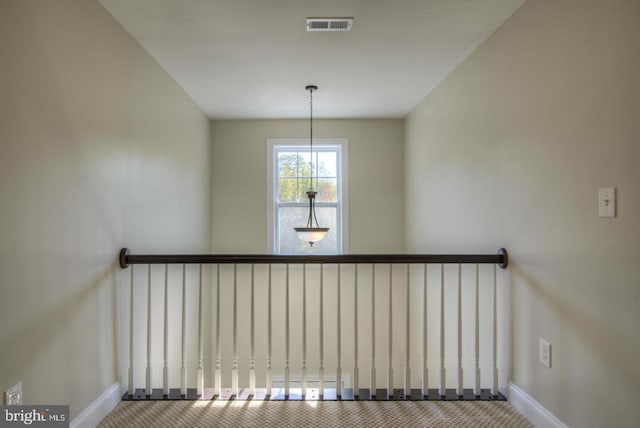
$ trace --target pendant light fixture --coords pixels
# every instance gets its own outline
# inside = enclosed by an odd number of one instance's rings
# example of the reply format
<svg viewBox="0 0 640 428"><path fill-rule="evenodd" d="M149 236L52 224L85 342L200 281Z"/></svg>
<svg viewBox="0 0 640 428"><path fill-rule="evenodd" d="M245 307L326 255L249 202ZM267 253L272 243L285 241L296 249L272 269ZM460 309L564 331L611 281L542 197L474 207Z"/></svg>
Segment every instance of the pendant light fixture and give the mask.
<svg viewBox="0 0 640 428"><path fill-rule="evenodd" d="M314 85L309 85L304 88L310 93L310 176L311 180L310 189L306 193L309 200L309 213L306 226L304 227L295 227L294 229L301 240L308 242L312 247L315 242L322 240L326 235L330 228L319 227L315 211L315 200L317 193L314 189L313 180L313 172L314 168L313 161L313 92L319 88Z"/></svg>

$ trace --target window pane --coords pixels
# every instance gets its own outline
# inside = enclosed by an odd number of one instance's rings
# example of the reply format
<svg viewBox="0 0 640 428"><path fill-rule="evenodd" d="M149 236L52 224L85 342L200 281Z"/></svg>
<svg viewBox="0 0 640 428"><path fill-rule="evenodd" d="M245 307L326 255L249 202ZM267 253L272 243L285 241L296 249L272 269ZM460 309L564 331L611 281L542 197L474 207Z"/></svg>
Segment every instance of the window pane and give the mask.
<svg viewBox="0 0 640 428"><path fill-rule="evenodd" d="M318 222L321 227L329 227L330 229L324 239L314 244L313 248L316 253L338 253L338 236L337 213L337 207L316 207L316 213Z"/></svg>
<svg viewBox="0 0 640 428"><path fill-rule="evenodd" d="M299 180L298 191L298 200L299 202L303 202L308 201L308 197L306 193L311 187L311 179L309 178L300 178ZM316 181L314 177L314 185Z"/></svg>
<svg viewBox="0 0 640 428"><path fill-rule="evenodd" d="M297 161L298 157L296 152L279 152L278 155L278 177L295 177L297 174Z"/></svg>
<svg viewBox="0 0 640 428"><path fill-rule="evenodd" d="M297 178L278 178L278 202L298 202L298 193Z"/></svg>
<svg viewBox="0 0 640 428"><path fill-rule="evenodd" d="M336 157L337 155L335 151L328 152L318 152L318 177L337 177L336 173L337 171L337 162Z"/></svg>
<svg viewBox="0 0 640 428"><path fill-rule="evenodd" d="M337 178L322 178L317 181L317 192L318 190L317 200L320 202L337 202Z"/></svg>
<svg viewBox="0 0 640 428"><path fill-rule="evenodd" d="M299 167L298 173L300 177L310 177L310 161L309 163L310 156L309 152L298 152L298 169Z"/></svg>
<svg viewBox="0 0 640 428"><path fill-rule="evenodd" d="M308 217L308 206L303 207L279 207L279 244L280 252L285 254L308 253L338 253L337 226L337 209L334 207L319 207L315 209L320 227L329 227L330 229L324 239L316 243L311 248L308 242L302 241L294 231L294 227L305 227Z"/></svg>

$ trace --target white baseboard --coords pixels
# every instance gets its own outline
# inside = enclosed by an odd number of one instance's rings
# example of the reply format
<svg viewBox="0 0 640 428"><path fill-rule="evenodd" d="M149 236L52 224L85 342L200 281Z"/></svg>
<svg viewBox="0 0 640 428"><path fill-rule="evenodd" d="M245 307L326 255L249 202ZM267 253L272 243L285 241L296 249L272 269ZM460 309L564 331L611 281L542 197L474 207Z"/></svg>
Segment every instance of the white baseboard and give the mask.
<svg viewBox="0 0 640 428"><path fill-rule="evenodd" d="M121 400L120 389L120 383L115 383L108 388L95 400L88 406L75 418L70 423L70 428L95 428L103 418L107 416L118 404Z"/></svg>
<svg viewBox="0 0 640 428"><path fill-rule="evenodd" d="M511 382L509 382L508 393L508 399L511 405L523 415L537 428L568 428L568 426L561 421L554 415L540 404L523 390Z"/></svg>

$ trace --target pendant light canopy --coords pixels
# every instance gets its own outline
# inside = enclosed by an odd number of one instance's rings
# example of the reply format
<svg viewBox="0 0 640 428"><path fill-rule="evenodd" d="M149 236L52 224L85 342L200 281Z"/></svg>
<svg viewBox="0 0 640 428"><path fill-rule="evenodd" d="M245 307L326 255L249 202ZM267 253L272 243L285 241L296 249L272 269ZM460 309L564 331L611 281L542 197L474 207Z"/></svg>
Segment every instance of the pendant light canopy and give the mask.
<svg viewBox="0 0 640 428"><path fill-rule="evenodd" d="M314 85L309 85L304 88L310 93L310 176L311 180L310 189L306 193L309 200L309 213L306 226L304 227L295 227L294 229L301 240L308 242L312 247L315 242L322 240L326 235L330 228L319 227L315 211L315 200L317 193L314 189L313 180L313 172L314 168L313 161L313 92L319 88Z"/></svg>

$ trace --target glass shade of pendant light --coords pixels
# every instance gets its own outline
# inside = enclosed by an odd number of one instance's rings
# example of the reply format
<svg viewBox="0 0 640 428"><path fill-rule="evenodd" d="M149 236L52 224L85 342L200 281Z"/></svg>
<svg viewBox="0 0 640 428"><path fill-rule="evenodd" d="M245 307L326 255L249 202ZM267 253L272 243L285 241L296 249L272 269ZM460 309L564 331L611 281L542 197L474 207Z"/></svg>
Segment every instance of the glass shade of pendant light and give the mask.
<svg viewBox="0 0 640 428"><path fill-rule="evenodd" d="M317 193L313 187L313 103L313 92L319 88L314 85L309 85L304 88L310 93L310 176L311 180L310 189L306 193L309 200L309 213L306 225L305 227L295 227L294 229L297 233L299 238L307 242L312 246L316 242L322 240L326 235L330 228L320 227L318 223L315 211L315 201Z"/></svg>

